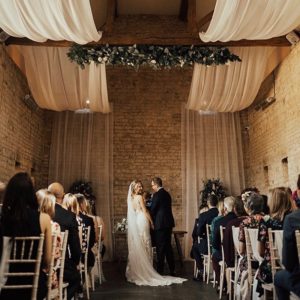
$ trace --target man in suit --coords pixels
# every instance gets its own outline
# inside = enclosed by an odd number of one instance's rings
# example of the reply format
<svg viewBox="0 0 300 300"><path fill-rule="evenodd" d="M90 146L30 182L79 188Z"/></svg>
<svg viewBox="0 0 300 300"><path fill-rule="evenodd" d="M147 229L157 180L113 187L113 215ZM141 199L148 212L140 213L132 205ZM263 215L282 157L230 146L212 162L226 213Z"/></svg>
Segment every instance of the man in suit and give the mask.
<svg viewBox="0 0 300 300"><path fill-rule="evenodd" d="M77 267L79 263L81 254L80 242L79 237L78 230L78 226L75 214L67 210L62 207L64 192L63 186L59 183L56 182L49 185L48 190L55 195L56 199L55 210L55 215L53 221L59 224L63 233L66 229L69 232L67 246L65 261L64 277L64 281L69 283L67 290L67 298L71 299L80 286L80 275Z"/></svg>
<svg viewBox="0 0 300 300"><path fill-rule="evenodd" d="M282 261L286 269L276 272L274 280L277 295L279 300L289 299L290 293L291 292L295 293L300 298L300 267L297 252L297 247L295 235L295 231L300 229L300 210L297 210L286 217L284 221L283 232L283 238Z"/></svg>
<svg viewBox="0 0 300 300"><path fill-rule="evenodd" d="M163 274L164 266L164 261L166 257L169 267L170 275L174 275L175 265L174 257L172 249L171 242L172 229L175 225L173 216L172 211L172 200L170 195L162 186L162 180L158 177L154 177L151 182L151 186L155 193L153 195L152 200L151 211L151 215L153 219L154 227L154 238L156 247L157 259L157 269L158 273Z"/></svg>
<svg viewBox="0 0 300 300"><path fill-rule="evenodd" d="M218 210L216 206L217 206L218 202L218 198L217 196L213 194L208 197L207 201L209 209L208 211L204 212L199 215L197 224L196 225L196 237L200 239L200 243L197 242L193 244L192 251L192 255L196 261L196 263L198 270L200 270L199 274L199 278L201 278L201 273L203 269L203 258L202 256L208 253L207 241L206 226L208 224L210 225L213 219L218 216Z"/></svg>

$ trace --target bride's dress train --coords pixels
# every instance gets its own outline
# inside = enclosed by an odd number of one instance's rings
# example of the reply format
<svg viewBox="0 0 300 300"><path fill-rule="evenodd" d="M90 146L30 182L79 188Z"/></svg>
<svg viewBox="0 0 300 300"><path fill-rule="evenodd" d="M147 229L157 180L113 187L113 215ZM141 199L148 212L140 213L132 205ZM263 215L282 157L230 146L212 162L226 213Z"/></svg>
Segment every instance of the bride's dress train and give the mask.
<svg viewBox="0 0 300 300"><path fill-rule="evenodd" d="M141 208L137 205L138 209L134 209L132 206L132 201L128 200L128 261L126 271L126 275L127 281L134 283L137 285L158 286L163 286L177 283L178 284L186 281L186 279L172 276L162 276L153 268L152 251L149 222L146 217Z"/></svg>

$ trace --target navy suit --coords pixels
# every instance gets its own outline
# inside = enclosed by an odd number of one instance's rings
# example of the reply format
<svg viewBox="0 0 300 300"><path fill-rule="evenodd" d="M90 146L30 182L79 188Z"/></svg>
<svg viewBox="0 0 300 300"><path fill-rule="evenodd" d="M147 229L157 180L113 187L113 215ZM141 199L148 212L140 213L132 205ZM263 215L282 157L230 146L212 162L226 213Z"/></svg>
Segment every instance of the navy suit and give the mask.
<svg viewBox="0 0 300 300"><path fill-rule="evenodd" d="M198 218L198 222L194 225L196 225L193 232L193 237L197 237L196 238L200 237L200 243L198 243L197 239L193 244L191 253L193 257L196 261L198 269L202 269L203 268L202 261L202 255L208 253L207 241L206 226L208 224L210 225L213 219L218 216L218 210L216 207L212 207L214 208L211 208L207 211L200 214Z"/></svg>
<svg viewBox="0 0 300 300"><path fill-rule="evenodd" d="M162 274L164 267L164 261L166 257L169 266L170 274L174 273L175 263L171 243L172 228L175 226L174 220L172 212L172 200L170 194L161 187L152 197L152 204L150 209L153 220L154 226L154 235L153 233L156 248L157 258L157 269L158 273Z"/></svg>
<svg viewBox="0 0 300 300"><path fill-rule="evenodd" d="M298 257L297 252L297 247L295 235L295 230L300 230L300 210L298 210L288 215L287 215L284 221L283 232L283 238L282 261L286 269L280 271L275 274L274 283L276 288L276 292L279 300L289 299L290 290L291 291L296 294L300 297L300 269Z"/></svg>

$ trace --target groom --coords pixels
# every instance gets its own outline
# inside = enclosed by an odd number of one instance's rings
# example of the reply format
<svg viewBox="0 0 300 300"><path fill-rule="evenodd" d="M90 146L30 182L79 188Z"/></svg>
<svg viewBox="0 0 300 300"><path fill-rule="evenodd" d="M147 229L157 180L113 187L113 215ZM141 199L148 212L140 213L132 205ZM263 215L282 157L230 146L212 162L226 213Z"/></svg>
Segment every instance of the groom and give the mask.
<svg viewBox="0 0 300 300"><path fill-rule="evenodd" d="M158 177L154 177L151 182L151 186L155 193L153 195L152 200L151 211L151 215L153 219L154 227L154 237L156 249L157 257L157 269L158 273L162 274L164 267L164 261L166 257L169 267L170 275L174 275L175 265L171 242L172 229L175 225L171 207L172 201L170 194L162 187L162 180Z"/></svg>

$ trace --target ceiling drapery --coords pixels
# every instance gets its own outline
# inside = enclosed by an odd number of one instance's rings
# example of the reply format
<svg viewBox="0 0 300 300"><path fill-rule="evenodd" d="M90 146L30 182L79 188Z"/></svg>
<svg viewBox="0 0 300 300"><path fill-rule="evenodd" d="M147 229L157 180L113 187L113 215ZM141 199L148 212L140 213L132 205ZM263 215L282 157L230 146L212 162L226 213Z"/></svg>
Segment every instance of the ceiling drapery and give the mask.
<svg viewBox="0 0 300 300"><path fill-rule="evenodd" d="M104 64L97 64L92 63L83 70L78 65L71 63L68 59L66 54L69 49L63 48L41 47L21 47L20 52L24 55L26 74L29 86L33 96L38 105L42 108L58 111L83 109L87 107L86 101L90 100L89 107L92 111L97 112L108 113L110 110L108 99L106 79L106 70Z"/></svg>
<svg viewBox="0 0 300 300"><path fill-rule="evenodd" d="M232 52L240 56L243 62L236 62L232 63L228 66L207 67L195 63L191 87L187 105L187 108L193 110L199 110L223 112L232 112L239 111L249 106L254 100L264 78L279 64L286 52L280 49L276 49L269 47L246 47L242 48L231 48Z"/></svg>
<svg viewBox="0 0 300 300"><path fill-rule="evenodd" d="M98 33L95 25L89 0L82 0L78 1L70 0L0 0L0 28L10 35L16 37L26 37L37 42L44 42L48 39L53 40L66 40L75 42L79 44L85 44L92 41L98 41L101 37L101 33Z"/></svg>
<svg viewBox="0 0 300 300"><path fill-rule="evenodd" d="M246 39L250 40L267 39L278 36L285 35L300 25L300 17L299 0L278 0L274 1L260 0L229 0L217 0L213 16L208 29L205 33L200 33L200 38L205 42L210 42L221 41L226 42L232 40L237 40Z"/></svg>

